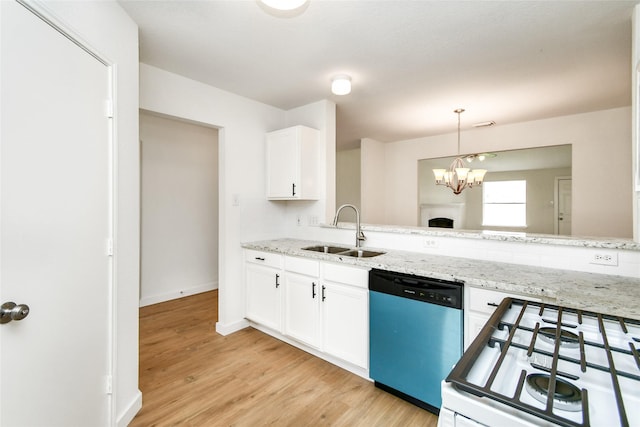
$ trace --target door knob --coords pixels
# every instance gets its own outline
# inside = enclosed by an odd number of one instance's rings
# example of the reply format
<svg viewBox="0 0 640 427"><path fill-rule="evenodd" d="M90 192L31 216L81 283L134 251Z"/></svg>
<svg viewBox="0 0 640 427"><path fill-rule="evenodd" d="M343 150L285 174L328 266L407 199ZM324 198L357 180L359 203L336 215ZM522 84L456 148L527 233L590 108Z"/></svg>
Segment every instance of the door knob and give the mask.
<svg viewBox="0 0 640 427"><path fill-rule="evenodd" d="M0 306L0 324L8 323L14 320L18 321L24 319L29 313L29 307L25 304L18 304L18 305L13 302L6 302Z"/></svg>

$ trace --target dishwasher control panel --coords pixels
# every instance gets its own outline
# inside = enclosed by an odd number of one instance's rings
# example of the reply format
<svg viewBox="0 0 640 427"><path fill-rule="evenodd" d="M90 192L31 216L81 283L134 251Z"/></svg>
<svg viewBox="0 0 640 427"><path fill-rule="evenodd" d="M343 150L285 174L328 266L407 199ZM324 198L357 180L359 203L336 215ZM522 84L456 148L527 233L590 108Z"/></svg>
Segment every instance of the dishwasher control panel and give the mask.
<svg viewBox="0 0 640 427"><path fill-rule="evenodd" d="M369 290L435 304L449 307L462 309L463 305L463 283L413 275L376 269L372 269L369 274Z"/></svg>

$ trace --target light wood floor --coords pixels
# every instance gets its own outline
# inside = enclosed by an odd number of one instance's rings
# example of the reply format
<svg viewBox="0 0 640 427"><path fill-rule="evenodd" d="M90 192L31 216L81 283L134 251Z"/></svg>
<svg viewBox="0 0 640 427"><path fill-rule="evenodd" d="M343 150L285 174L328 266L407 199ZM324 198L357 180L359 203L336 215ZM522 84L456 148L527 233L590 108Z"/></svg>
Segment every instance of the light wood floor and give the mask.
<svg viewBox="0 0 640 427"><path fill-rule="evenodd" d="M141 308L140 313L140 385L143 395L143 406L131 426L358 426L436 426L437 417L374 387L372 383L252 328L248 328L225 337L214 332L217 318L217 290L197 295Z"/></svg>

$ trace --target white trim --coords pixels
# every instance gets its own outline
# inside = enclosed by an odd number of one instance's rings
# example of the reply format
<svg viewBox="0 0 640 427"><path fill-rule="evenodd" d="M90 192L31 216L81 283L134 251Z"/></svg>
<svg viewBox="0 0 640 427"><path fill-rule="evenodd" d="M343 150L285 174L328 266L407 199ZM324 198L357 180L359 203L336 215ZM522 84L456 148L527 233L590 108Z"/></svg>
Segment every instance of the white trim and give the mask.
<svg viewBox="0 0 640 427"><path fill-rule="evenodd" d="M91 56L103 64L108 67L113 65L113 61L108 60L106 56L101 53L68 26L60 19L56 15L52 10L48 8L45 0L16 0L17 2L72 42Z"/></svg>
<svg viewBox="0 0 640 427"><path fill-rule="evenodd" d="M558 176L554 178L554 234L558 235L559 233L559 180L572 180L572 176Z"/></svg>
<svg viewBox="0 0 640 427"><path fill-rule="evenodd" d="M221 335L225 336L246 328L250 326L250 324L245 318L230 324L223 324L220 322L216 322L216 332Z"/></svg>
<svg viewBox="0 0 640 427"><path fill-rule="evenodd" d="M128 426L142 407L142 394L140 390L138 390L136 396L131 402L126 409L122 414L117 420L116 427L124 427Z"/></svg>
<svg viewBox="0 0 640 427"><path fill-rule="evenodd" d="M201 293L213 290L218 289L218 281L214 281L184 289L177 290L167 293L149 296L140 299L140 303L139 306L142 307L154 304L168 301Z"/></svg>

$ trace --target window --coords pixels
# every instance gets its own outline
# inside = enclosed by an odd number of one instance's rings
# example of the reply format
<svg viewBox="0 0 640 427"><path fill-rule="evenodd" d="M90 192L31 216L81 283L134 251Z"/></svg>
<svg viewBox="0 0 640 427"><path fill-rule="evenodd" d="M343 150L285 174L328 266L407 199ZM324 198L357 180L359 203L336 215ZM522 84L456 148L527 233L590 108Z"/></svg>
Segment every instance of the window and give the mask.
<svg viewBox="0 0 640 427"><path fill-rule="evenodd" d="M526 227L526 180L518 180L516 181L492 181L483 183L483 226Z"/></svg>

